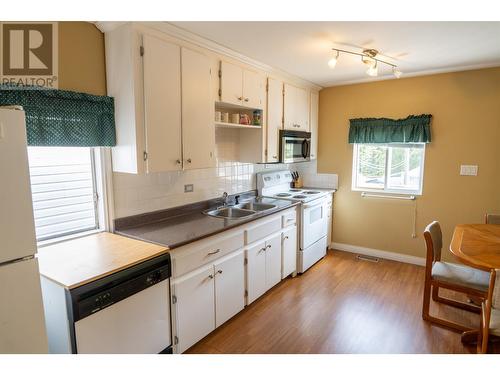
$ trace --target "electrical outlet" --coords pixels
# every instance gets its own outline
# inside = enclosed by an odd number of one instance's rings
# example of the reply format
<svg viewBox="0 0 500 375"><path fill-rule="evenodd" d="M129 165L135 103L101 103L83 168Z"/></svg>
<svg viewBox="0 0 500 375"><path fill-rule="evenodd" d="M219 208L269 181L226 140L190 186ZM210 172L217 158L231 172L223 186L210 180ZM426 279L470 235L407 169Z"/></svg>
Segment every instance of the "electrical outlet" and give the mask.
<svg viewBox="0 0 500 375"><path fill-rule="evenodd" d="M461 165L460 168L460 175L465 176L477 176L478 170L478 166L476 165Z"/></svg>
<svg viewBox="0 0 500 375"><path fill-rule="evenodd" d="M192 184L188 184L184 185L184 192L186 193L193 192L194 190L194 185Z"/></svg>

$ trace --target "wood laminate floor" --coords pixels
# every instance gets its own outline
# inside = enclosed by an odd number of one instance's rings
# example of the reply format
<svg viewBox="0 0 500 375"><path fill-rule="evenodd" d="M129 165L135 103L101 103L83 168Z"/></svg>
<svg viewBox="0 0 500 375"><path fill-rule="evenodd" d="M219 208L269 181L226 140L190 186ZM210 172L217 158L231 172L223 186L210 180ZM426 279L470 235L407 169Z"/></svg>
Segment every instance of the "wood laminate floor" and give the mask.
<svg viewBox="0 0 500 375"><path fill-rule="evenodd" d="M475 353L475 346L465 346L461 343L459 334L424 322L421 318L422 297L424 281L424 267L384 260L377 263L357 260L354 254L337 251L329 251L327 256L302 275L284 280L248 307L188 350L187 353ZM480 316L431 302L431 313L457 321L473 328L478 328ZM499 344L490 345L490 351L500 353Z"/></svg>

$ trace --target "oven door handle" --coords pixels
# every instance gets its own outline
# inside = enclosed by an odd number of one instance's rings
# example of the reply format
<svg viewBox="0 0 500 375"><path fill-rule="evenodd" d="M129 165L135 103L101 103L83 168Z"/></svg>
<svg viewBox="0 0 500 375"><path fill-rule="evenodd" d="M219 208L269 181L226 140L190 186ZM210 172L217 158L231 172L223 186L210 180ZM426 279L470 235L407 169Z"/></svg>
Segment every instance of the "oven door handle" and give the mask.
<svg viewBox="0 0 500 375"><path fill-rule="evenodd" d="M304 204L303 207L305 209L312 208L323 205L326 203L322 200L321 202L310 204Z"/></svg>

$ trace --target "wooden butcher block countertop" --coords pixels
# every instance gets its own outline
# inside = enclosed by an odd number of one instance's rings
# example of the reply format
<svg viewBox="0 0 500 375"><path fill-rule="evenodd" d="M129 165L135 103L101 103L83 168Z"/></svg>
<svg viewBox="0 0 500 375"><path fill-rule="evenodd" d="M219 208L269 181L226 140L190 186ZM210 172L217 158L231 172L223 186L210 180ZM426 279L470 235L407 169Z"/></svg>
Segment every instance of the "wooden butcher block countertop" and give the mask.
<svg viewBox="0 0 500 375"><path fill-rule="evenodd" d="M100 233L40 248L38 255L40 274L45 277L63 286L68 289L72 289L109 275L167 252L167 247L129 238L106 232Z"/></svg>

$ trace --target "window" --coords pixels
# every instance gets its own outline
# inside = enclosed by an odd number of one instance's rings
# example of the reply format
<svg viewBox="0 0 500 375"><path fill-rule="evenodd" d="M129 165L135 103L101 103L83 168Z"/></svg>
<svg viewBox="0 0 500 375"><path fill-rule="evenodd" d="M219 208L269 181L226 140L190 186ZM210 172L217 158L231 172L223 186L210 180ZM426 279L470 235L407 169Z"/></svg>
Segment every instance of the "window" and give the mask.
<svg viewBox="0 0 500 375"><path fill-rule="evenodd" d="M93 148L84 147L28 147L28 152L36 234L37 242L99 228L95 165Z"/></svg>
<svg viewBox="0 0 500 375"><path fill-rule="evenodd" d="M354 149L352 190L365 191L372 191L405 194L421 194L422 190L425 144L423 143L411 143L397 144L391 143L389 144L355 144Z"/></svg>

